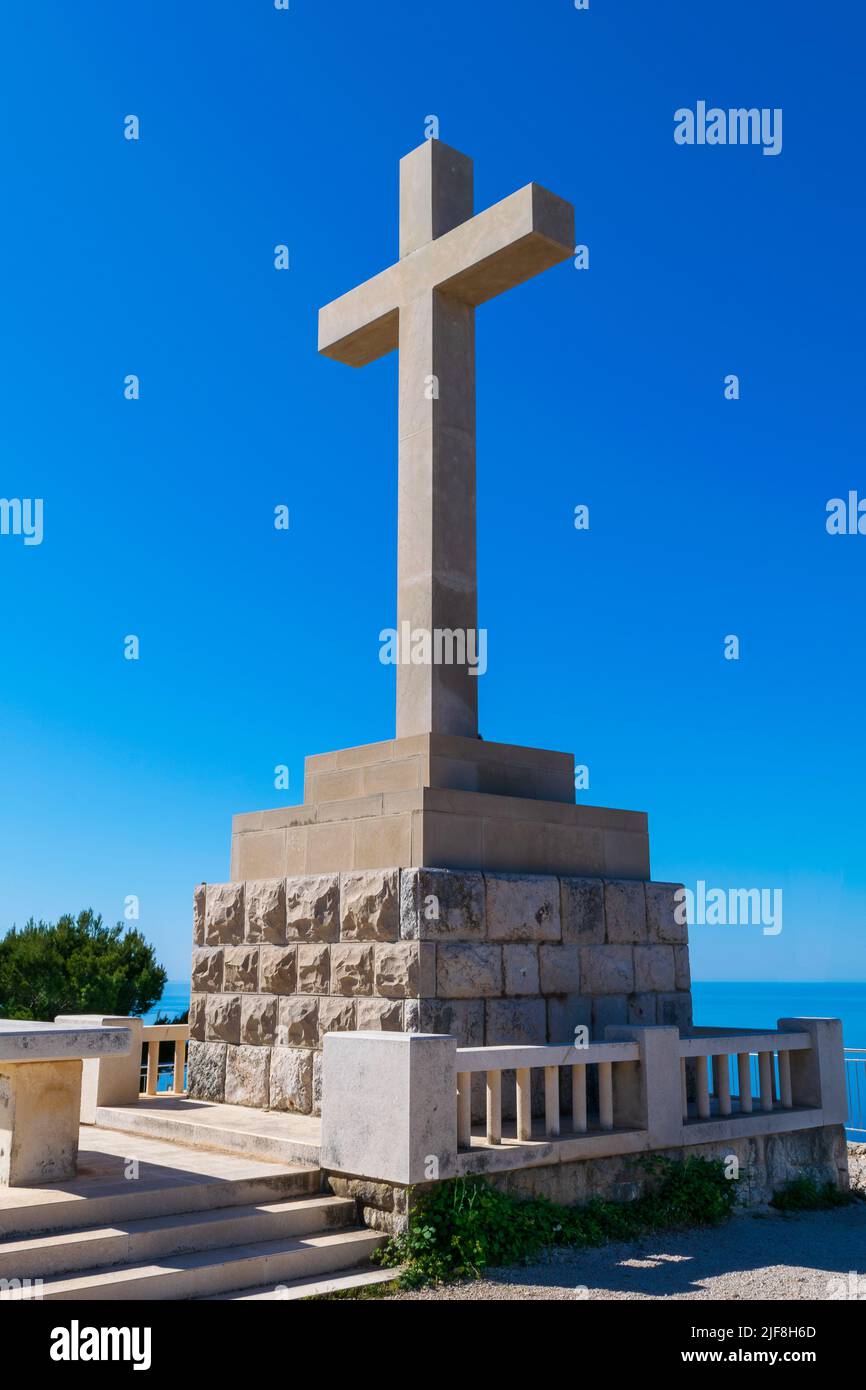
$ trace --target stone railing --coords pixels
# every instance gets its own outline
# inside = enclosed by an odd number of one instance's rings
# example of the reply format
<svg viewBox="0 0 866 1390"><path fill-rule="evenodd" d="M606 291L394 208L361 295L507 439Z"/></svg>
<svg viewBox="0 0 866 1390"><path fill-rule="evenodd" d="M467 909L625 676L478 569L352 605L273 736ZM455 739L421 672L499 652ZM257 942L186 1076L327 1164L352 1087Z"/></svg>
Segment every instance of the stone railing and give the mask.
<svg viewBox="0 0 866 1390"><path fill-rule="evenodd" d="M58 1016L55 1022L126 1029L130 1035L130 1049L124 1056L95 1057L84 1062L81 1095L81 1122L87 1124L97 1123L97 1109L134 1104L142 1097L149 1097L157 1094L186 1095L186 1059L190 1028L186 1024L144 1025L139 1017L95 1015ZM171 1061L160 1063L160 1046L174 1043ZM159 1075L171 1071L172 1085L164 1091L159 1091Z"/></svg>
<svg viewBox="0 0 866 1390"><path fill-rule="evenodd" d="M606 1028L606 1039L583 1048L564 1046L458 1048L453 1035L333 1032L325 1038L321 1165L336 1173L406 1185L476 1171L490 1171L679 1147L845 1123L846 1103L841 1024L837 1019L780 1019L778 1030L690 1029L635 1025ZM503 1078L513 1079L516 1118L514 1136L503 1134ZM757 1052L762 1080L759 1109L752 1104L747 1060ZM739 1089L730 1094L730 1058L746 1058L746 1067L738 1066ZM479 1072L486 1077L486 1104L472 1094L472 1077ZM472 1133L472 1113L486 1111L486 1124ZM562 1134L560 1112L563 1097L570 1115L568 1130ZM543 1088L533 1089L532 1072L543 1074Z"/></svg>
<svg viewBox="0 0 866 1390"><path fill-rule="evenodd" d="M771 1113L778 1108L790 1110L793 1106L791 1070L791 1053L811 1049L812 1041L808 1034L801 1032L755 1034L744 1030L728 1030L722 1035L714 1029L694 1029L681 1041L680 1054L683 1119L709 1120L715 1114L726 1118L734 1113L749 1114L756 1108L752 1078L752 1058L756 1056L758 1064L758 1103L761 1111Z"/></svg>
<svg viewBox="0 0 866 1390"><path fill-rule="evenodd" d="M142 1063L140 1093L147 1096L159 1094L186 1095L186 1056L190 1033L187 1024L159 1024L143 1026L141 1041L147 1049L146 1063ZM160 1063L160 1046L165 1043L174 1043L173 1059L167 1063ZM171 1068L172 1083L170 1088L159 1091L159 1074Z"/></svg>
<svg viewBox="0 0 866 1390"><path fill-rule="evenodd" d="M460 1148L471 1147L472 1105L471 1084L473 1074L484 1073L486 1080L486 1143L499 1145L502 1141L502 1072L515 1072L516 1110L515 1138L521 1141L533 1138L532 1071L539 1068L544 1076L543 1133L548 1139L560 1136L561 1069L568 1068L571 1081L571 1132L578 1134L588 1132L587 1099L587 1067L594 1067L597 1079L597 1129L613 1131L615 1120L614 1097L614 1069L638 1063L640 1046L635 1042L593 1043L585 1048L546 1046L512 1046L457 1049L457 1141ZM618 1074L616 1092L618 1099L625 1093Z"/></svg>

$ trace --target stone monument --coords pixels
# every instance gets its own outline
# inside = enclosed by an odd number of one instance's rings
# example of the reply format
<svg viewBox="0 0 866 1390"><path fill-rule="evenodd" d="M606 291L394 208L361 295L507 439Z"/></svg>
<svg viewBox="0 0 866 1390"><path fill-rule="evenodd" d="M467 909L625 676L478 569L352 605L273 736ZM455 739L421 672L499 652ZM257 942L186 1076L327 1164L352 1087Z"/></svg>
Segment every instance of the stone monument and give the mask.
<svg viewBox="0 0 866 1390"><path fill-rule="evenodd" d="M474 329L475 307L571 257L575 243L572 205L534 183L474 215L472 161L434 139L401 160L399 257L396 263L319 311L319 351L358 368L395 349L399 358L396 738L306 758L303 805L234 816L230 884L201 886L196 895L191 1017L190 1094L209 1099L305 1111L318 1109L322 1036L326 1031L364 1028L455 1033L464 1044L569 1041L580 1023L599 1035L607 1023L691 1023L686 927L674 917L674 885L652 884L646 813L575 805L572 754L489 742L478 736Z"/></svg>

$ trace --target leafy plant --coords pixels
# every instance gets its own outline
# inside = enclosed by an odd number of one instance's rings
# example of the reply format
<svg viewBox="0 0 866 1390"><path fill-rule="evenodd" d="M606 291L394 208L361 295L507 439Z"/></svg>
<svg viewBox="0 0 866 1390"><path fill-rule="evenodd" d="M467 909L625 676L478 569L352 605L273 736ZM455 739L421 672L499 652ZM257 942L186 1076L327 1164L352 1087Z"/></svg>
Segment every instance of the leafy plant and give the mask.
<svg viewBox="0 0 866 1390"><path fill-rule="evenodd" d="M523 1264L548 1246L587 1247L638 1236L657 1229L719 1224L729 1215L735 1199L734 1184L726 1178L723 1163L692 1156L679 1163L653 1155L642 1162L655 1178L651 1191L625 1204L596 1200L582 1207L561 1207L542 1197L518 1200L490 1184L485 1178L474 1176L443 1182L418 1194L406 1232L392 1238L373 1257L383 1264L404 1266L399 1280L403 1288L480 1277L486 1267Z"/></svg>
<svg viewBox="0 0 866 1390"><path fill-rule="evenodd" d="M23 928L13 927L0 942L0 1017L50 1021L59 1013L95 1013L130 1015L145 1014L162 995L167 975L156 959L154 949L139 931L119 922L112 926L105 924L101 916L88 909L76 915L66 914L55 923L28 921Z"/></svg>
<svg viewBox="0 0 866 1390"><path fill-rule="evenodd" d="M856 1199L853 1193L840 1192L831 1181L820 1185L811 1177L803 1177L792 1180L776 1193L771 1201L771 1206L783 1212L796 1212L832 1209L849 1204Z"/></svg>

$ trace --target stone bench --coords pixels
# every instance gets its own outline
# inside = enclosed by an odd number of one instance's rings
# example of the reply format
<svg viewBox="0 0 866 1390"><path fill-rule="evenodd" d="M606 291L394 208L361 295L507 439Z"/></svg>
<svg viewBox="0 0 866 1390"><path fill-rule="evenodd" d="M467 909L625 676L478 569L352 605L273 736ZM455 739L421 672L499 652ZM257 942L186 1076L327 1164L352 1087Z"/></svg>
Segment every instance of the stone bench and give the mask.
<svg viewBox="0 0 866 1390"><path fill-rule="evenodd" d="M83 1062L101 1057L115 1057L130 1053L132 1036L128 1028L0 1019L0 1186L26 1186L66 1180L76 1175Z"/></svg>

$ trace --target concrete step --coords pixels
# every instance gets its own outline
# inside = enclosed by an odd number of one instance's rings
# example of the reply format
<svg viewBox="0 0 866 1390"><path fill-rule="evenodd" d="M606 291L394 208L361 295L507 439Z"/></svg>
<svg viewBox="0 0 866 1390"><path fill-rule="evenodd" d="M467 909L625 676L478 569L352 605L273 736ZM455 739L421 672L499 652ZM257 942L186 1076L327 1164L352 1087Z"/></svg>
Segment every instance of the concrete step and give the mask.
<svg viewBox="0 0 866 1390"><path fill-rule="evenodd" d="M355 1201L331 1196L318 1196L252 1205L231 1205L219 1209L167 1215L106 1226L93 1226L53 1235L0 1241L0 1279L50 1278L61 1274L107 1266L149 1262L177 1254L248 1245L320 1233L334 1228L352 1226L357 1218Z"/></svg>
<svg viewBox="0 0 866 1390"><path fill-rule="evenodd" d="M180 1299L319 1277L351 1269L364 1264L387 1237L363 1227L339 1231L168 1256L158 1262L120 1265L86 1271L72 1277L46 1280L40 1290L42 1301L147 1300Z"/></svg>
<svg viewBox="0 0 866 1390"><path fill-rule="evenodd" d="M61 1188L50 1192L51 1201L44 1200L47 1189L34 1193L34 1201L27 1202L27 1189L14 1189L17 1205L0 1207L0 1240L46 1232L76 1231L86 1227L124 1225L141 1220L198 1212L207 1213L229 1207L257 1205L320 1193L322 1172L315 1166L294 1166L263 1165L244 1178L195 1173L190 1164L188 1173L152 1169L136 1181L112 1182L66 1194ZM178 1149L178 1164L183 1165L183 1149Z"/></svg>
<svg viewBox="0 0 866 1390"><path fill-rule="evenodd" d="M97 1107L95 1124L104 1128L176 1143L195 1149L236 1155L284 1164L319 1164L319 1122L311 1117L258 1111L249 1107L209 1104L155 1097L131 1106Z"/></svg>
<svg viewBox="0 0 866 1390"><path fill-rule="evenodd" d="M289 1283L267 1285L255 1288L207 1296L203 1301L290 1301L314 1298L346 1290L361 1289L372 1286L388 1284L399 1276L400 1267L359 1271L326 1279L316 1279L296 1280Z"/></svg>

